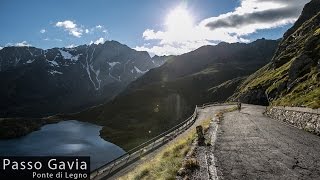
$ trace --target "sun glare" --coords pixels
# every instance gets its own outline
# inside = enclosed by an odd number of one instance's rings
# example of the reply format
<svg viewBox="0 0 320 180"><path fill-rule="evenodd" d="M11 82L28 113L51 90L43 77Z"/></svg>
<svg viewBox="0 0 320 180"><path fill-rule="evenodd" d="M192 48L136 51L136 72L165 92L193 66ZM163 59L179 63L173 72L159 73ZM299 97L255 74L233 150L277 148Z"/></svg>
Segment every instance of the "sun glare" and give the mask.
<svg viewBox="0 0 320 180"><path fill-rule="evenodd" d="M178 6L178 7L171 11L167 16L165 23L169 31L175 31L184 30L192 28L193 24L193 19L192 17L186 8L182 6Z"/></svg>

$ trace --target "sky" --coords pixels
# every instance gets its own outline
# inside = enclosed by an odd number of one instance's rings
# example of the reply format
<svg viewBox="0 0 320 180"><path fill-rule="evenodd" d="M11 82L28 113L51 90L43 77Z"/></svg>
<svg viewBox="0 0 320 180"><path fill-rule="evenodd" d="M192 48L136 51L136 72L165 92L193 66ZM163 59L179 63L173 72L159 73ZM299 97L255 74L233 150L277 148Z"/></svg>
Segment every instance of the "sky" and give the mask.
<svg viewBox="0 0 320 180"><path fill-rule="evenodd" d="M56 47L72 47L85 44L96 44L103 43L108 40L115 40L139 51L147 51L152 55L176 55L185 53L206 45L214 45L222 41L231 43L236 42L248 43L260 38L273 39L281 38L283 34L296 20L299 16L303 7L310 0L182 0L57 0L1 0L0 13L0 49L6 46L32 46L45 49Z"/></svg>

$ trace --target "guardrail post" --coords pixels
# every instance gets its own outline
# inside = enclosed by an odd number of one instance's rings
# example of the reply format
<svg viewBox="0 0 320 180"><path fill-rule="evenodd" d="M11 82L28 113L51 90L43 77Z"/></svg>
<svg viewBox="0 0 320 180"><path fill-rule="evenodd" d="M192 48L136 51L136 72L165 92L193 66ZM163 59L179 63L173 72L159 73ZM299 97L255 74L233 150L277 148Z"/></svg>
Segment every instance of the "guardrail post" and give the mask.
<svg viewBox="0 0 320 180"><path fill-rule="evenodd" d="M107 175L109 175L111 172L116 163L117 162L114 162L112 167L110 169Z"/></svg>
<svg viewBox="0 0 320 180"><path fill-rule="evenodd" d="M127 164L130 158L131 154L129 154L128 159L127 159L125 164Z"/></svg>
<svg viewBox="0 0 320 180"><path fill-rule="evenodd" d="M156 142L155 140L152 146L152 150L153 149Z"/></svg>
<svg viewBox="0 0 320 180"><path fill-rule="evenodd" d="M142 148L139 156L141 156L144 150L144 148Z"/></svg>

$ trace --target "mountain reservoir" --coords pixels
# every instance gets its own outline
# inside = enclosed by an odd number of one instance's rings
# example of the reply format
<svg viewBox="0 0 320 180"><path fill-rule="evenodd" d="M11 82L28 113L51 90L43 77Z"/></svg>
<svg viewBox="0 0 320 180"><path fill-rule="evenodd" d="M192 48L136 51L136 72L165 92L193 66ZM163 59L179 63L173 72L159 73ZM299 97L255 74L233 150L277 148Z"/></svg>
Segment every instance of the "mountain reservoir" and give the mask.
<svg viewBox="0 0 320 180"><path fill-rule="evenodd" d="M58 123L45 125L38 131L33 132L20 138L0 141L0 155L35 156L84 156L90 156L91 169L94 169L112 160L125 153L124 150L117 146L100 138L99 132L102 128L101 126L69 119L68 121L62 121Z"/></svg>

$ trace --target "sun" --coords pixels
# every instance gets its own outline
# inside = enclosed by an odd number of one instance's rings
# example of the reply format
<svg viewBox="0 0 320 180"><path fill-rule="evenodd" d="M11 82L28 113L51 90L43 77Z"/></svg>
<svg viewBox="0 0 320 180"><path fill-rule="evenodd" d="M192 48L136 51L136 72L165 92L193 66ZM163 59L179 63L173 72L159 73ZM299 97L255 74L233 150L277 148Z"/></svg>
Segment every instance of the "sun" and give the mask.
<svg viewBox="0 0 320 180"><path fill-rule="evenodd" d="M175 10L170 11L166 18L165 24L169 31L177 31L189 29L193 27L193 18L186 8L187 7L179 6L174 9Z"/></svg>

